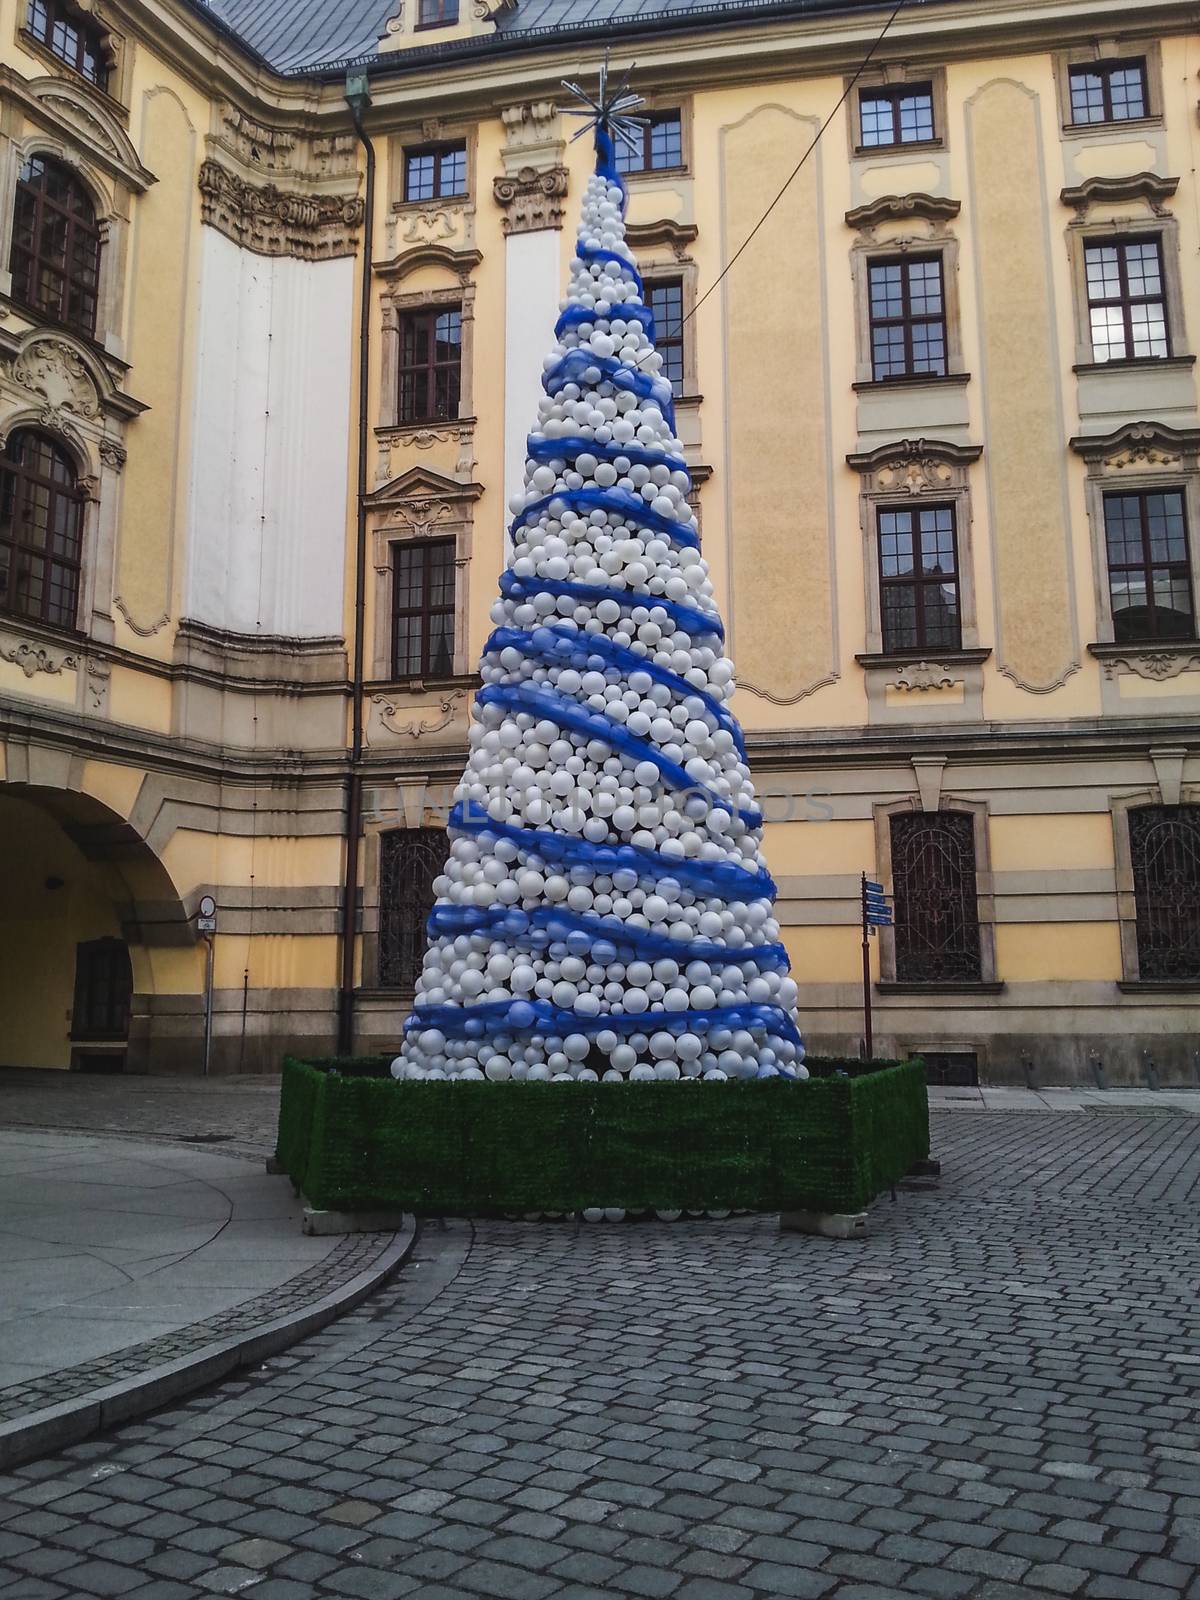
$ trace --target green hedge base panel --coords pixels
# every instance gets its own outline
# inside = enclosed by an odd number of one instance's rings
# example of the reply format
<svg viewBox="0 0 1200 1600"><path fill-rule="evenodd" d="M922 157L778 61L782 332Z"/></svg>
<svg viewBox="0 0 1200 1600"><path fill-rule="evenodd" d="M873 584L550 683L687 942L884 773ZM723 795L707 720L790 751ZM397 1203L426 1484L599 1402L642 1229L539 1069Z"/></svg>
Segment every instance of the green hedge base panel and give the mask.
<svg viewBox="0 0 1200 1600"><path fill-rule="evenodd" d="M859 1212L929 1155L928 1105L923 1062L807 1062L812 1076L801 1084L780 1080L679 1083L495 1083L392 1080L385 1062L376 1059L310 1062L287 1058L283 1069L277 1161L314 1208L350 1212L393 1210L432 1216L489 1216L537 1212L570 1213L593 1207L646 1211Z"/></svg>

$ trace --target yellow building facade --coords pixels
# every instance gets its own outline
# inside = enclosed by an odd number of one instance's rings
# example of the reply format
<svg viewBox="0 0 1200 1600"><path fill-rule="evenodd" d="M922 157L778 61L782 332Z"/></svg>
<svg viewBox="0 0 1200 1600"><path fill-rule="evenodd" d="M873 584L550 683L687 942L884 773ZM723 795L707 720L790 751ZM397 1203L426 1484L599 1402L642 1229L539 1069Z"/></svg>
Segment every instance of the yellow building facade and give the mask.
<svg viewBox="0 0 1200 1600"><path fill-rule="evenodd" d="M926 0L888 22L890 2L671 8L625 0L601 23L572 0L357 0L312 24L238 0L0 0L0 1064L190 1072L271 1069L285 1051L392 1050L406 1012L489 613L591 152L560 110L560 79L593 76L607 46L647 99L644 149L628 153L631 239L648 283L740 688L736 701L769 821L766 846L810 1049L857 1052L862 1031L861 874L894 894L897 926L870 944L877 1050L927 1053L937 1072L992 1081L1200 1081L1200 435L1193 340L1200 338L1200 38L1187 0Z"/></svg>

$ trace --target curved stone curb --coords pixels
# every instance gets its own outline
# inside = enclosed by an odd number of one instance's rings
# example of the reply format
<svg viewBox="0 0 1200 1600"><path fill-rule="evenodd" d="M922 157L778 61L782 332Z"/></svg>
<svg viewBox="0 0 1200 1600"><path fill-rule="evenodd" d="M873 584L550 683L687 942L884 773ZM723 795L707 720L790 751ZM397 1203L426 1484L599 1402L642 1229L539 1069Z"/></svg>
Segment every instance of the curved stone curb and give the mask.
<svg viewBox="0 0 1200 1600"><path fill-rule="evenodd" d="M0 1469L5 1469L78 1442L98 1432L179 1399L281 1351L350 1310L395 1275L412 1250L417 1234L416 1219L405 1215L402 1226L369 1265L320 1297L254 1327L220 1337L225 1313L179 1331L193 1339L211 1326L212 1337L174 1361L161 1362L131 1376L0 1423Z"/></svg>

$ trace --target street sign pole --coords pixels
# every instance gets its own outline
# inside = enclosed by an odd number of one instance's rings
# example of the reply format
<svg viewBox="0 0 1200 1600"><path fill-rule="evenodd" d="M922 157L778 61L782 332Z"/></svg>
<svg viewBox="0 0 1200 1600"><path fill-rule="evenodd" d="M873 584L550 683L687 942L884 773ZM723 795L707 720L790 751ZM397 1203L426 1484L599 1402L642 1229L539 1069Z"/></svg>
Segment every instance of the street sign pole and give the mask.
<svg viewBox="0 0 1200 1600"><path fill-rule="evenodd" d="M873 1058L873 1038L870 959L867 884L866 874L863 872L861 887L862 945L863 987L866 1057L869 1062Z"/></svg>

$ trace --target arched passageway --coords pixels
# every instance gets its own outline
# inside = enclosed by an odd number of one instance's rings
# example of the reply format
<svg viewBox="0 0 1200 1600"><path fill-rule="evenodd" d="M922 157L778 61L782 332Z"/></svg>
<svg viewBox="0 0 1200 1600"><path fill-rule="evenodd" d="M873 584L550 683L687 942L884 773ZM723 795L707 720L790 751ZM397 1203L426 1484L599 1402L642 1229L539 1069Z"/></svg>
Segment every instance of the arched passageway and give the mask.
<svg viewBox="0 0 1200 1600"><path fill-rule="evenodd" d="M167 871L135 829L92 795L21 783L0 785L0 1065L85 1070L119 1070L144 1066L157 988L156 967L165 948L193 943L194 929Z"/></svg>

